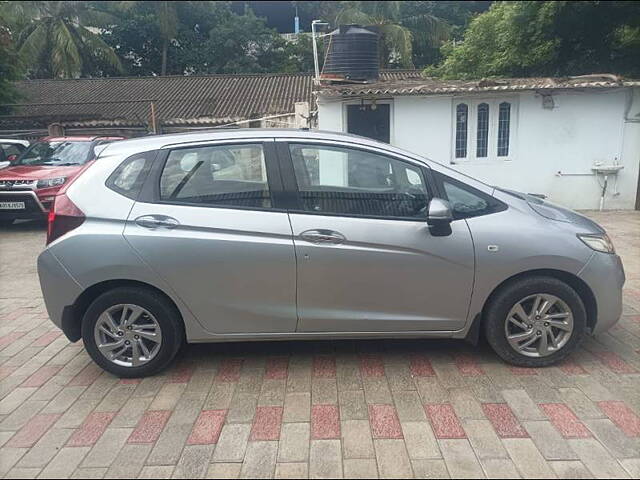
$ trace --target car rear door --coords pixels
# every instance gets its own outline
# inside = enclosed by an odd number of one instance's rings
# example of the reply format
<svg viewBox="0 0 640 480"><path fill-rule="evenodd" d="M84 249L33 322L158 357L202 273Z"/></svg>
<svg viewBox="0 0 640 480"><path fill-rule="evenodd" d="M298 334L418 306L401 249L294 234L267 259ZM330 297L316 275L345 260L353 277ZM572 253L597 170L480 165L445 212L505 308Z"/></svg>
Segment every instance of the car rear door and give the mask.
<svg viewBox="0 0 640 480"><path fill-rule="evenodd" d="M346 145L298 141L278 144L278 150L285 186L297 197L290 211L297 261L298 332L367 332L448 331L461 329L466 323L474 276L474 254L471 236L465 220L453 222L447 235L434 234L426 223L426 209L430 194L427 186L426 167L382 153Z"/></svg>
<svg viewBox="0 0 640 480"><path fill-rule="evenodd" d="M214 334L272 333L294 332L296 327L295 284L295 256L290 224L286 211L277 208L277 195L283 190L272 140L262 139L237 142L220 142L203 145L166 149L144 187L142 195L131 211L124 233L127 240L156 273L169 283L198 319L205 329Z"/></svg>

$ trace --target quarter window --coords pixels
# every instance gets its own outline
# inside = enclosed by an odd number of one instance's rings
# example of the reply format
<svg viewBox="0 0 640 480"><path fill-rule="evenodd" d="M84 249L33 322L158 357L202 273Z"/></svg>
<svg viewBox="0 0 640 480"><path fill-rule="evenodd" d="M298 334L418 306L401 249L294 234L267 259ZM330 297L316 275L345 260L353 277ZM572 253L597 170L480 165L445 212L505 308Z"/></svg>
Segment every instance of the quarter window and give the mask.
<svg viewBox="0 0 640 480"><path fill-rule="evenodd" d="M118 166L108 179L106 185L111 189L127 197L136 200L147 176L152 162L156 155L156 150L135 155L128 158Z"/></svg>
<svg viewBox="0 0 640 480"><path fill-rule="evenodd" d="M489 214L506 209L506 205L493 197L482 192L466 184L439 173L433 173L435 177L451 206L453 214L456 219L466 218Z"/></svg>
<svg viewBox="0 0 640 480"><path fill-rule="evenodd" d="M182 203L215 206L232 206L262 208L270 208L272 204L268 183L264 153L262 144L244 144L242 145L220 145L174 150L170 152L160 178L160 194L161 200L173 203Z"/></svg>
<svg viewBox="0 0 640 480"><path fill-rule="evenodd" d="M302 208L307 212L359 216L366 216L404 218L425 218L428 199L427 189L421 168L394 158L362 150L319 145L290 144L290 150Z"/></svg>

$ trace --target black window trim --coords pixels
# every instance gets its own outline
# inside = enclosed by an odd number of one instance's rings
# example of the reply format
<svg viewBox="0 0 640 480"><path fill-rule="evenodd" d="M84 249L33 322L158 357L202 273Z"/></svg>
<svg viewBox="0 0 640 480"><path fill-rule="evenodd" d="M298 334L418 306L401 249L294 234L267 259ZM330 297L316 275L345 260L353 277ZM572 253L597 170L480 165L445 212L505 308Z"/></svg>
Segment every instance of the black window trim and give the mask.
<svg viewBox="0 0 640 480"><path fill-rule="evenodd" d="M273 138L262 138L227 140L219 142L177 145L173 145L169 148L163 148L159 150L159 155L155 160L138 199L141 202L162 205L172 205L189 207L212 208L239 210L274 212L287 212L287 208L282 208L284 191L275 148L275 143ZM261 145L264 153L268 187L271 199L272 207L254 207L235 205L222 205L166 200L161 199L160 188L161 177L170 153L177 150L203 148L218 146L228 146L230 145Z"/></svg>
<svg viewBox="0 0 640 480"><path fill-rule="evenodd" d="M404 221L426 223L428 218L419 219L407 217L351 214L327 212L315 212L304 209L301 201L289 146L290 144L321 145L329 147L351 149L388 157L392 159L412 166L421 170L427 191L427 209L430 200L436 196L436 186L432 179L429 167L414 160L410 160L386 151L380 151L356 144L349 144L337 143L330 140L310 139L302 138L298 139L280 139L276 141L279 162L284 189L288 197L287 209L288 213L333 217Z"/></svg>

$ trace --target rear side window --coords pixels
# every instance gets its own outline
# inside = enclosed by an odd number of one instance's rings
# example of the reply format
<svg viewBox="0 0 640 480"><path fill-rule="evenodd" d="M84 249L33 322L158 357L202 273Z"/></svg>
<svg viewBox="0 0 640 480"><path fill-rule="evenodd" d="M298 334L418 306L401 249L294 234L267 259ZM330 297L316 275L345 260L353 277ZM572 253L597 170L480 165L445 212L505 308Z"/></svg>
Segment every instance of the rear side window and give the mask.
<svg viewBox="0 0 640 480"><path fill-rule="evenodd" d="M106 183L107 187L127 197L135 200L140 192L148 174L153 160L156 155L156 150L135 155L122 162L109 178Z"/></svg>
<svg viewBox="0 0 640 480"><path fill-rule="evenodd" d="M160 178L160 197L162 201L173 203L198 205L255 208L271 208L272 204L267 175L264 151L262 144L241 144L239 145L218 145L174 150L170 152Z"/></svg>
<svg viewBox="0 0 640 480"><path fill-rule="evenodd" d="M446 199L450 202L454 217L455 219L467 218L484 215L501 211L507 209L506 205L495 198L480 191L466 184L453 179L442 174L434 172L434 176L436 180L440 185L440 190L444 192Z"/></svg>

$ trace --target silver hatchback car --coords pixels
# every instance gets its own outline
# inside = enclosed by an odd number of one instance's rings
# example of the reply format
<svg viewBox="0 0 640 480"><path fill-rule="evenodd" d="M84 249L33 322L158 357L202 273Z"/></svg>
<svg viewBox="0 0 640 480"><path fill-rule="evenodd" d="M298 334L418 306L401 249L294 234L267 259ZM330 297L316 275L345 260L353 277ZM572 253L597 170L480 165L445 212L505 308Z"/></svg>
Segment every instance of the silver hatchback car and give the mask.
<svg viewBox="0 0 640 480"><path fill-rule="evenodd" d="M476 342L482 333L499 356L511 364L530 367L545 366L560 361L576 349L585 335L603 332L620 319L624 278L622 264L603 228L585 217L532 196L489 186L424 158L365 138L325 132L251 129L148 137L109 144L92 166L59 193L49 217L47 247L38 258L38 272L49 315L72 342L82 338L87 351L102 368L124 378L150 375L167 366L185 342L360 338L458 338Z"/></svg>

